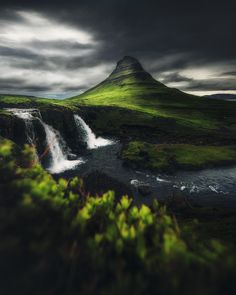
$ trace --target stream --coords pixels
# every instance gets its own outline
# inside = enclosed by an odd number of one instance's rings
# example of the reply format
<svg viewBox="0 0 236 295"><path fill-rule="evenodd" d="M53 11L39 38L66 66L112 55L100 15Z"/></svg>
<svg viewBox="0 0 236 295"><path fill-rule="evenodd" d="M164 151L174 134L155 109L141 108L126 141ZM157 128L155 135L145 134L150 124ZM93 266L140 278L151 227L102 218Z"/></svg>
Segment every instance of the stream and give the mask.
<svg viewBox="0 0 236 295"><path fill-rule="evenodd" d="M122 146L120 142L116 142L112 145L109 145L90 150L88 154L83 156L84 162L72 170L68 170L59 175L67 178L75 176L79 176L83 177L95 171L100 171L119 181L128 185L131 187L133 195L136 200L143 199L147 203L151 202L153 198L163 200L172 195L176 195L179 192L188 198L188 200L197 205L204 206L213 206L236 207L236 198L235 194L236 190L236 167L207 169L198 171L179 172L174 175L159 174L147 171L134 170L124 166L122 161L119 156ZM139 191L139 186L143 186L143 185L148 187L150 192L147 196L143 196Z"/></svg>
<svg viewBox="0 0 236 295"><path fill-rule="evenodd" d="M45 143L49 151L49 163L45 168L56 178L60 177L70 178L74 176L84 177L96 171L105 174L119 182L129 187L135 200L148 203L155 199L163 200L171 196L181 195L185 197L192 203L202 206L213 206L236 207L236 166L231 167L208 169L197 171L179 172L174 175L159 174L148 171L139 171L124 166L122 161L119 157L122 148L122 144L118 140L109 138L97 137L86 122L78 115L74 113L74 119L77 130L77 136L80 136L87 147L86 151L80 155L73 155L72 161L70 151L65 141L58 130L44 122L40 111L35 109L7 109L25 122L25 131L28 143L32 144L37 135L34 126L36 120L40 123L45 132Z"/></svg>

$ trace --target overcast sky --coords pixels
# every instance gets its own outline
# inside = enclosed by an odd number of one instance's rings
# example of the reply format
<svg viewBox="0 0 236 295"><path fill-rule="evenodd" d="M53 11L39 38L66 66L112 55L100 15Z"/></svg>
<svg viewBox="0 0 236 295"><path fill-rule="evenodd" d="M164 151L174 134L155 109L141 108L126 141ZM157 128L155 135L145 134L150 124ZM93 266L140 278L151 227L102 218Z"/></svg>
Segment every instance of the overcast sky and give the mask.
<svg viewBox="0 0 236 295"><path fill-rule="evenodd" d="M156 79L172 87L176 87L184 91L200 95L215 93L236 93L236 22L234 1L199 1L117 0L56 1L56 5L49 1L18 1L2 0L0 6L0 93L13 93L52 97L68 97L84 91L106 78L115 66L117 61L125 55L131 55L140 60L146 70L152 74Z"/></svg>

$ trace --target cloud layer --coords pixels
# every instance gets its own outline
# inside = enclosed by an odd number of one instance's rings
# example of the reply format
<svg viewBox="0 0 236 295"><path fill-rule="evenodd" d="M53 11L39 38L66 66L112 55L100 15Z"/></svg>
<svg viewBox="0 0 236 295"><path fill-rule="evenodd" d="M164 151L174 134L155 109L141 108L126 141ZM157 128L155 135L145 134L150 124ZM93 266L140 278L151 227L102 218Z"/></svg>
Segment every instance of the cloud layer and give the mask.
<svg viewBox="0 0 236 295"><path fill-rule="evenodd" d="M233 28L235 27L234 2L228 1L227 6L215 1L213 6L202 1L193 4L174 1L143 1L106 0L96 1L88 0L66 3L58 1L56 6L49 2L45 4L32 1L21 1L21 6L16 2L12 1L1 4L0 17L0 93L9 93L30 94L53 97L69 96L83 91L103 80L111 71L119 59L124 55L132 55L138 58L144 66L155 78L172 87L177 87L184 91L202 94L221 92L227 92L236 93L236 42Z"/></svg>

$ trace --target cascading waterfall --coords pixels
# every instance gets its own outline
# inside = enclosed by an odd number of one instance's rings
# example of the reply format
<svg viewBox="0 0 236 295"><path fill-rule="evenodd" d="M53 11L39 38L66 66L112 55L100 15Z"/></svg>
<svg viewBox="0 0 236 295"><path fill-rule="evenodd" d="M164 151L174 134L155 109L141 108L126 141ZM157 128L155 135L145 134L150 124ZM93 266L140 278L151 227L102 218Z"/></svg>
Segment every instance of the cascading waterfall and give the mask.
<svg viewBox="0 0 236 295"><path fill-rule="evenodd" d="M16 116L23 120L24 120L25 125L26 129L25 130L28 143L32 145L35 145L36 141L35 131L34 130L33 121L32 121L34 118L33 113L38 111L33 109L29 111L24 110L20 109L8 109L8 111L10 111Z"/></svg>
<svg viewBox="0 0 236 295"><path fill-rule="evenodd" d="M96 136L91 129L79 115L75 114L74 117L75 122L77 127L78 132L82 132L84 136L83 135L83 140L87 145L88 149L95 149L100 147L109 145L114 144L114 141L100 137L96 137Z"/></svg>
<svg viewBox="0 0 236 295"><path fill-rule="evenodd" d="M45 131L46 137L47 146L51 159L50 167L47 169L52 173L60 173L66 170L71 169L75 167L84 162L82 159L72 160L67 160L68 154L66 150L66 144L59 132L49 125L44 122L39 111L32 109L7 109L11 112L16 116L24 120L26 127L26 133L29 144L34 144L36 138L34 129L33 120L39 120Z"/></svg>
<svg viewBox="0 0 236 295"><path fill-rule="evenodd" d="M65 148L62 147L66 144L65 143L59 132L49 125L45 123L40 119L39 119L41 123L44 128L46 135L46 139L51 157L51 164L49 169L48 170L52 173L59 173L69 169L71 169L80 164L84 162L82 159L73 160L69 160L67 159L68 153L64 152Z"/></svg>

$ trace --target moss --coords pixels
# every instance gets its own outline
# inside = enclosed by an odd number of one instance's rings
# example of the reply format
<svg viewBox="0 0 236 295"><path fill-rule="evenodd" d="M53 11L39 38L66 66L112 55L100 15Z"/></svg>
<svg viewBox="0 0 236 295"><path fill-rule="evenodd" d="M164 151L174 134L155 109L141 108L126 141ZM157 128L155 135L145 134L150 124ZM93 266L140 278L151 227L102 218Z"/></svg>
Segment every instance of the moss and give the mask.
<svg viewBox="0 0 236 295"><path fill-rule="evenodd" d="M176 219L161 205L156 202L148 206L143 204L138 207L134 205L131 197L123 196L117 203L113 192L93 196L84 194L82 181L75 178L68 181L63 179L56 181L35 161L33 149L27 146L22 150L18 149L13 143L6 140L0 140L0 203L1 207L0 222L0 233L1 237L0 252L1 263L0 272L4 277L1 287L6 294L13 294L22 289L25 294L30 294L37 287L37 294L49 294L53 293L70 294L128 294L132 291L138 295L145 294L189 294L193 289L202 294L225 294L225 286L231 285L233 295L236 289L235 280L235 268L236 262L235 247L227 241L216 239L209 225L208 236L200 230L195 221L179 226Z"/></svg>
<svg viewBox="0 0 236 295"><path fill-rule="evenodd" d="M174 171L180 169L199 169L236 162L236 148L229 146L198 146L186 144L153 144L135 141L129 143L122 153L122 159L128 164L144 168L161 171Z"/></svg>

